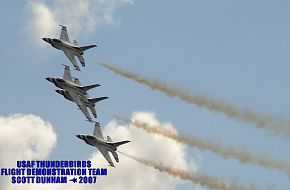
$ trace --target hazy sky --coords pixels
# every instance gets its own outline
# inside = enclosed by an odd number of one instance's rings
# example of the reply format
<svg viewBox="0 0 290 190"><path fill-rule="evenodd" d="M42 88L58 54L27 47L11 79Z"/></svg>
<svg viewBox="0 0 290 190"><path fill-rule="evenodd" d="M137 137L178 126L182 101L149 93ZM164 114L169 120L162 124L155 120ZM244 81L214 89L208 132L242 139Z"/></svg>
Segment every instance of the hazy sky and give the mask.
<svg viewBox="0 0 290 190"><path fill-rule="evenodd" d="M57 143L48 158L55 159L89 159L95 149L86 145L74 136L83 132L89 134L93 131L93 124L86 122L85 118L76 106L55 92L55 86L44 79L48 77L61 77L63 73L63 64L71 65L65 55L40 39L43 37L59 37L59 24L67 25L71 40L76 38L80 45L95 44L99 47L85 51L86 67L80 72L72 70L72 75L78 77L83 84L99 83L101 86L90 91L90 96L108 96L109 100L104 100L97 105L98 121L104 126L113 119L105 111L115 112L129 117L135 111L155 112L155 116L161 123L170 122L179 131L205 140L209 139L263 156L288 163L290 155L289 147L290 139L276 135L264 129L256 129L253 124L227 118L224 114L214 112L185 103L177 98L172 98L108 71L96 64L95 59L107 62L127 70L137 72L147 77L160 79L170 84L184 88L189 91L196 92L265 114L286 118L290 116L290 74L290 21L290 2L283 0L278 1L260 0L249 1L223 0L194 1L112 0L106 2L98 1L66 1L62 0L40 1L0 1L1 43L0 49L2 62L0 71L2 91L0 100L1 110L0 115L6 117L13 113L34 114L51 123L57 136ZM253 164L241 164L234 159L224 159L212 152L185 147L186 159L191 160L195 158L198 172L226 179L233 179L246 184L255 183L262 189L272 185L277 189L290 189L289 179L284 172L266 169ZM176 189L192 189L193 185L187 182L179 181ZM152 147L160 145L152 143ZM142 149L142 143L138 147ZM126 150L125 144L122 150Z"/></svg>

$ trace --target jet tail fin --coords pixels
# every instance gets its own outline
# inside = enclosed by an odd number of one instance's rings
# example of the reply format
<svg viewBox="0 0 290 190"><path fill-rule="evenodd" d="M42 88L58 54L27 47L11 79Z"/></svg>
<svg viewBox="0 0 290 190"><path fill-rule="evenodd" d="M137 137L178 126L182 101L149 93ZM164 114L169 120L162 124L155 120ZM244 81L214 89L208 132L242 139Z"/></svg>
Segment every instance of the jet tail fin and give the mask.
<svg viewBox="0 0 290 190"><path fill-rule="evenodd" d="M97 47L96 45L90 45L86 46L83 46L79 47L81 51L85 51L92 48Z"/></svg>
<svg viewBox="0 0 290 190"><path fill-rule="evenodd" d="M85 91L87 91L93 88L100 86L99 84L94 84L92 85L83 86L79 87L79 88Z"/></svg>
<svg viewBox="0 0 290 190"><path fill-rule="evenodd" d="M108 97L100 97L96 98L89 98L88 100L94 103L96 103L105 99L108 99Z"/></svg>
<svg viewBox="0 0 290 190"><path fill-rule="evenodd" d="M117 147L121 145L125 144L129 142L132 142L128 140L124 141L123 141L112 143L111 143L108 141L107 143L115 147Z"/></svg>
<svg viewBox="0 0 290 190"><path fill-rule="evenodd" d="M104 139L100 126L101 125L97 122L95 122L95 126L93 134L94 136L102 140Z"/></svg>

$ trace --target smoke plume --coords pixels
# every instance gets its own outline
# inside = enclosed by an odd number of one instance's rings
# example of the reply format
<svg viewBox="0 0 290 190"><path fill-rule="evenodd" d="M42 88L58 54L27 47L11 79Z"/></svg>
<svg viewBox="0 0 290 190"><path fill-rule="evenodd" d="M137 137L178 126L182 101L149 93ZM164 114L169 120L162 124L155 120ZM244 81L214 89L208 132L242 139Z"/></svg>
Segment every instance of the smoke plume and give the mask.
<svg viewBox="0 0 290 190"><path fill-rule="evenodd" d="M284 119L269 115L264 115L246 108L239 107L227 102L220 100L214 99L208 96L195 93L190 93L187 91L178 87L166 84L165 82L155 79L149 78L142 76L137 73L127 71L112 65L103 62L97 61L97 65L98 64L120 75L133 80L141 84L143 84L149 87L153 90L157 90L166 94L171 97L177 97L186 102L203 108L206 108L212 111L217 112L224 113L227 117L254 124L258 128L264 128L268 129L272 132L290 138L290 122Z"/></svg>
<svg viewBox="0 0 290 190"><path fill-rule="evenodd" d="M194 184L198 184L204 186L211 189L228 190L242 190L247 189L243 186L239 185L235 183L230 184L226 182L213 177L207 176L208 175L192 174L191 172L184 170L176 168L173 168L169 166L166 166L161 163L159 163L149 160L138 158L134 156L118 151L120 153L140 163L153 168L160 171L161 172L165 172L171 176L179 178L183 180L188 180L194 183Z"/></svg>
<svg viewBox="0 0 290 190"><path fill-rule="evenodd" d="M196 137L190 137L186 135L182 134L178 134L176 131L165 128L158 125L151 125L147 123L134 118L131 120L122 116L115 114L111 114L117 119L133 125L134 126L142 129L149 133L158 134L176 141L190 146L194 146L202 150L209 150L217 154L226 159L233 158L237 159L241 163L251 163L256 164L269 169L274 169L287 172L287 173L290 178L290 169L288 164L268 159L260 156L254 155L246 151L239 151L232 147L226 147L216 142L203 140Z"/></svg>

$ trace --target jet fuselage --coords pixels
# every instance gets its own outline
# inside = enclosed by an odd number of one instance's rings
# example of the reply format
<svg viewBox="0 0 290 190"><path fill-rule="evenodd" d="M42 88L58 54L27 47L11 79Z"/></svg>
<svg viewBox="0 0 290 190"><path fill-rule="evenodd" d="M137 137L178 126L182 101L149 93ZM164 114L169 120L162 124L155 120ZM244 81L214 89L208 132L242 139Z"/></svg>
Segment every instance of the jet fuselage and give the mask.
<svg viewBox="0 0 290 190"><path fill-rule="evenodd" d="M61 40L56 38L50 39L52 38L43 38L44 42L45 40L46 42L52 44L50 45L57 49L61 50L66 51L66 50L71 52L73 54L77 56L83 55L83 51L77 46L74 45Z"/></svg>
<svg viewBox="0 0 290 190"><path fill-rule="evenodd" d="M86 106L90 108L92 107L93 108L95 107L95 103L91 101L85 96L79 96L79 98L84 104ZM72 98L67 91L61 90L56 90L56 92L64 96L67 100L72 101L74 100Z"/></svg>
<svg viewBox="0 0 290 190"><path fill-rule="evenodd" d="M88 144L95 147L101 146L105 147L108 151L113 152L117 151L117 148L112 145L111 145L105 141L97 138L95 136L89 135L77 135L77 137L83 140Z"/></svg>
<svg viewBox="0 0 290 190"><path fill-rule="evenodd" d="M61 78L56 78L48 77L50 78L45 78L49 81L55 84L55 86L64 90L71 91L72 91L79 95L85 95L86 93L86 91L85 91L80 88L81 86L75 84L75 83L65 80Z"/></svg>

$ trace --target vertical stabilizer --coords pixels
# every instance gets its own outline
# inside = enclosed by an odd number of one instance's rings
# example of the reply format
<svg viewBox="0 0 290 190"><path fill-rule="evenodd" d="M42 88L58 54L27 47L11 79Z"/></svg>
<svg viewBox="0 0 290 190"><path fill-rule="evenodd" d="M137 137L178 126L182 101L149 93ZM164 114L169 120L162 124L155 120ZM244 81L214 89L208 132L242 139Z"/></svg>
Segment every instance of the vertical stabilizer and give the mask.
<svg viewBox="0 0 290 190"><path fill-rule="evenodd" d="M100 126L98 122L95 122L95 126L94 130L93 135L99 139L103 140L104 139L102 133Z"/></svg>

